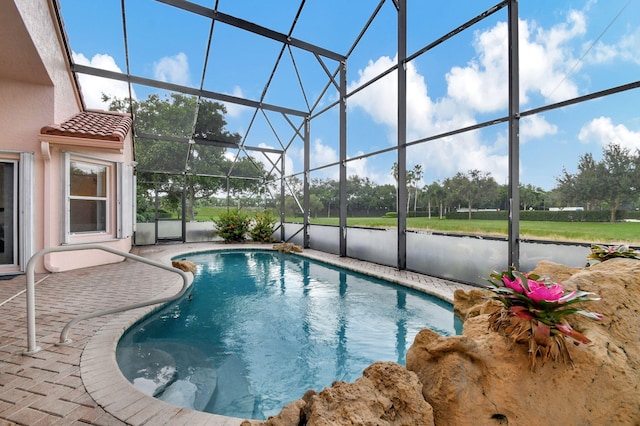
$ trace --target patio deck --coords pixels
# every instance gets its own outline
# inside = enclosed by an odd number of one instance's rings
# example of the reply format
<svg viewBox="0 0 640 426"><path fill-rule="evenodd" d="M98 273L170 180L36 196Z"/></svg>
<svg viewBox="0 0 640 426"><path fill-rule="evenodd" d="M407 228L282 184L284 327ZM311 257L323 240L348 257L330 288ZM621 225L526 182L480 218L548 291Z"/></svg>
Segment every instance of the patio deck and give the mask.
<svg viewBox="0 0 640 426"><path fill-rule="evenodd" d="M78 315L178 293L182 281L176 274L138 262L127 260L120 263L53 274L36 275L36 318L37 344L43 349L32 355L22 355L27 348L26 296L24 292L26 277L22 275L0 281L0 425L189 425L239 425L242 420L180 408L147 396L135 389L118 370L115 358L116 343L123 331L140 317L154 308L150 307L82 321L69 330L70 345L55 346L65 324ZM406 285L451 301L456 288L471 288L462 284L311 250L305 250L303 255ZM132 253L168 264L172 257L184 253L214 249L269 247L249 245L234 246L215 243L199 243L146 246L133 248Z"/></svg>

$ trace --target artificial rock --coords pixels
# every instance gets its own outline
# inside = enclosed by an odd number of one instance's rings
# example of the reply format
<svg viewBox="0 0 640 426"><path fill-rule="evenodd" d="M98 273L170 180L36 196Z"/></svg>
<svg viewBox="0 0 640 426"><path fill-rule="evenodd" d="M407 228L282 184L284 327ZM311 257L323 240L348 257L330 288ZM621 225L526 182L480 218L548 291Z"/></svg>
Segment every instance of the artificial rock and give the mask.
<svg viewBox="0 0 640 426"><path fill-rule="evenodd" d="M616 258L586 268L572 268L546 261L540 262L533 272L559 282L568 290L581 290L596 293L602 300L591 302L583 308L605 315L601 321L595 321L576 315L567 318L573 327L587 336L593 342L588 345L569 345L572 363L549 360L542 366L539 362L534 369L529 368L528 345L514 344L506 337L488 329L488 316L501 305L485 299L490 293L481 289L455 293L455 312L465 322L462 335L445 337L427 329L418 333L406 356L407 368L391 362L374 363L363 372L363 376L353 383L338 382L319 393L310 391L301 399L290 404L279 414L264 422L251 421L244 424L277 426L362 425L510 425L640 425L640 260Z"/></svg>

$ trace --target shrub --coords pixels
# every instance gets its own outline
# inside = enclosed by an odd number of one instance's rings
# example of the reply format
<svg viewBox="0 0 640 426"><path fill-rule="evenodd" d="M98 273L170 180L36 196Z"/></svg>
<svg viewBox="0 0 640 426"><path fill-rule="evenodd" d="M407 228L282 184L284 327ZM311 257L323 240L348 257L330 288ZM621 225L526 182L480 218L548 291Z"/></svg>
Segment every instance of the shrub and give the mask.
<svg viewBox="0 0 640 426"><path fill-rule="evenodd" d="M270 211L266 211L262 213L255 213L255 222L252 228L249 232L253 241L260 242L271 242L272 238L271 237L274 231L272 226L276 223L276 219Z"/></svg>
<svg viewBox="0 0 640 426"><path fill-rule="evenodd" d="M160 219L169 219L173 218L173 215L169 212L165 210L161 209L160 208L157 212L157 217Z"/></svg>
<svg viewBox="0 0 640 426"><path fill-rule="evenodd" d="M525 221L543 221L566 222L610 222L610 213L608 210L588 211L561 211L539 210L520 210L520 220ZM501 211L472 211L471 219L492 220L508 220L508 211L503 210ZM616 216L618 220L627 219L632 219L638 216L638 212L618 210ZM468 220L468 212L449 212L445 215L447 219Z"/></svg>
<svg viewBox="0 0 640 426"><path fill-rule="evenodd" d="M225 242L241 242L245 240L245 237L249 230L250 219L247 215L237 210L233 210L219 214L218 220L213 220L217 228L217 235L225 240Z"/></svg>

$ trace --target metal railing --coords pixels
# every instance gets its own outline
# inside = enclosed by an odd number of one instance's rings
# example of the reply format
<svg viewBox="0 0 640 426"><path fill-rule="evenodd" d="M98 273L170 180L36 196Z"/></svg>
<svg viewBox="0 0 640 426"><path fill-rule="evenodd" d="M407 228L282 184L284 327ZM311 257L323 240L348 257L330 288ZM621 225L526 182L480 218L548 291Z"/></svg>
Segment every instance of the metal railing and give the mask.
<svg viewBox="0 0 640 426"><path fill-rule="evenodd" d="M35 266L38 260L43 256L50 253L71 251L88 250L100 250L140 262L179 274L183 280L183 285L180 291L176 295L151 300L121 307L98 311L92 313L80 315L68 322L61 332L59 345L71 342L67 338L69 330L73 325L83 320L100 316L127 311L133 309L171 301L175 300L184 295L189 285L189 275L183 271L170 266L126 252L109 247L97 244L88 244L86 245L50 247L40 250L31 257L26 266L26 287L27 309L28 349L22 354L27 355L35 354L41 350L36 344L35 303Z"/></svg>

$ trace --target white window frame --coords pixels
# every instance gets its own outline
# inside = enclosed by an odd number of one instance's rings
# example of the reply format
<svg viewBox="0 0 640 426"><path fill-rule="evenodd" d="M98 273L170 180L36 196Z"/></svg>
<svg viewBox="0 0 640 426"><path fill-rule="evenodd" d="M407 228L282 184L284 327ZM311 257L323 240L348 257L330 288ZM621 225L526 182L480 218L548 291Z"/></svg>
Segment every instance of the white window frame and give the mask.
<svg viewBox="0 0 640 426"><path fill-rule="evenodd" d="M112 209L114 200L111 188L113 184L113 173L117 178L119 174L119 163L112 161L70 152L65 152L63 157L62 174L62 178L64 182L64 198L63 202L64 210L62 232L62 239L64 243L87 242L87 238L93 236L101 239L110 237L115 238L120 236L113 234L112 221ZM105 196L75 196L71 194L71 162L100 166L105 167L106 177L106 181ZM105 202L105 230L76 232L71 232L71 200L92 200ZM116 223L116 229L120 226ZM116 221L120 218L116 217Z"/></svg>

